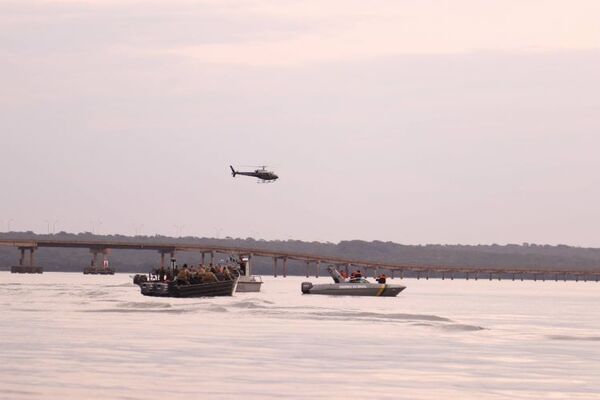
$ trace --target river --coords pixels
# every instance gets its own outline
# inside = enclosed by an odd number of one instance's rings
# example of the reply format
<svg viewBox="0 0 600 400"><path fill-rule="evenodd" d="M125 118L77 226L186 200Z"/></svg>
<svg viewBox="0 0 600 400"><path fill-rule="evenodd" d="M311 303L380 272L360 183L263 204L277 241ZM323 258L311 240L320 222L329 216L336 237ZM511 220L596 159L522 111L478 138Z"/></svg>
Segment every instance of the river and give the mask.
<svg viewBox="0 0 600 400"><path fill-rule="evenodd" d="M20 275L0 271L0 346L0 399L30 399L276 399L600 399L600 283L466 280L397 280L408 287L397 298L365 298L301 295L301 281L328 282L331 278L265 277L262 293L240 293L228 298L168 299L143 297L128 275L97 276L69 273L45 273L41 275Z"/></svg>

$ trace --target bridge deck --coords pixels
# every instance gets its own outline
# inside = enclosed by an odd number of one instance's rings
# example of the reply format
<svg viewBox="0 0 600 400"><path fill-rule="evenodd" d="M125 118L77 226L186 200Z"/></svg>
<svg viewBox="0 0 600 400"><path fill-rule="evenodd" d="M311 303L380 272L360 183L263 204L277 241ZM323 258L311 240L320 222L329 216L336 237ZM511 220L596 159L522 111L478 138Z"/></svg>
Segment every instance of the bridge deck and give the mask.
<svg viewBox="0 0 600 400"><path fill-rule="evenodd" d="M243 255L248 255L278 259L304 261L310 263L320 263L374 269L386 269L392 271L419 273L425 274L432 273L444 274L449 273L476 274L529 274L534 275L538 274L567 275L573 276L580 275L600 277L600 268L592 270L578 269L558 270L544 267L532 268L462 267L457 267L426 265L411 265L383 262L301 253L255 248L247 248L231 246L222 246L166 242L158 243L153 243L130 241L125 242L109 241L73 241L40 239L32 240L19 240L1 239L0 246L10 246L23 249L52 248L78 248L99 249L150 250L166 253L182 251L189 252L213 253Z"/></svg>

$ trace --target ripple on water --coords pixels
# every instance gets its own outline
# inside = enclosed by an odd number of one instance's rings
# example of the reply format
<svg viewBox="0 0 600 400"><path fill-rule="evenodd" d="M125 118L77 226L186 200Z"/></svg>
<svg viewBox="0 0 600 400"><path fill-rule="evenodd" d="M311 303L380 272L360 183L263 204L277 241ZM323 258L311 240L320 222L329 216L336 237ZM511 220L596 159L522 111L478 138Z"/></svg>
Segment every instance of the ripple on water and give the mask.
<svg viewBox="0 0 600 400"><path fill-rule="evenodd" d="M572 341L600 341L600 336L582 336L562 335L547 335L546 337L549 339L553 340Z"/></svg>
<svg viewBox="0 0 600 400"><path fill-rule="evenodd" d="M229 311L226 307L222 306L213 305L207 308L209 309L206 310L213 312L227 312Z"/></svg>
<svg viewBox="0 0 600 400"><path fill-rule="evenodd" d="M480 331L485 329L487 329L480 326L471 325L465 324L445 324L437 326L440 328L447 331L462 332Z"/></svg>
<svg viewBox="0 0 600 400"><path fill-rule="evenodd" d="M124 313L122 314L130 313L153 313L176 314L194 313L196 310L190 309L160 308L159 309L153 308L135 308L131 309L123 308L103 309L86 310L82 310L79 312L90 313Z"/></svg>
<svg viewBox="0 0 600 400"><path fill-rule="evenodd" d="M391 313L389 314L383 313L367 312L332 311L330 312L320 312L314 313L314 315L336 317L341 317L355 319L361 319L368 318L372 319L391 320L414 321L424 321L447 322L452 322L450 319L434 315L420 314Z"/></svg>
<svg viewBox="0 0 600 400"><path fill-rule="evenodd" d="M167 308L171 308L173 306L169 303L144 302L128 302L124 303L119 303L116 307L122 308L145 309Z"/></svg>
<svg viewBox="0 0 600 400"><path fill-rule="evenodd" d="M82 293L82 296L85 297L90 297L94 298L99 297L110 295L110 292L102 290L93 290L91 291L87 291Z"/></svg>
<svg viewBox="0 0 600 400"><path fill-rule="evenodd" d="M257 303L259 303L258 301L246 300L247 301L243 301L230 304L229 307L237 308L252 309L262 309L269 308L263 305Z"/></svg>

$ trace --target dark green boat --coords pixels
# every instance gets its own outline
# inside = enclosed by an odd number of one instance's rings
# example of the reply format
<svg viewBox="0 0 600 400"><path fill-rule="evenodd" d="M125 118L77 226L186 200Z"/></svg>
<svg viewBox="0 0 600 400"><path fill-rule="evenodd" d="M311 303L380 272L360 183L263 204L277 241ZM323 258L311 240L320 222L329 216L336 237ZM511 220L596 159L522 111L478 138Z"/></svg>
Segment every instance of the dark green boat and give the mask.
<svg viewBox="0 0 600 400"><path fill-rule="evenodd" d="M196 297L232 296L237 286L238 279L236 276L234 279L212 282L193 284L180 284L172 281L168 282L160 281L148 281L140 283L141 293L146 296L163 297L175 297L179 298Z"/></svg>

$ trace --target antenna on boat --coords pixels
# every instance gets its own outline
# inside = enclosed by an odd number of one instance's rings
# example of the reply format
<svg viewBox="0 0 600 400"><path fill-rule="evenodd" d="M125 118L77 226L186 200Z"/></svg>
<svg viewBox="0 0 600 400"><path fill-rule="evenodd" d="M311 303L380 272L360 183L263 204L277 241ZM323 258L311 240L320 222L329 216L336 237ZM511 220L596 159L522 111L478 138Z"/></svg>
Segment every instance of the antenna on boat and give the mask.
<svg viewBox="0 0 600 400"><path fill-rule="evenodd" d="M171 274L173 277L174 280L175 278L175 269L177 265L176 262L176 258L172 257L171 260Z"/></svg>

